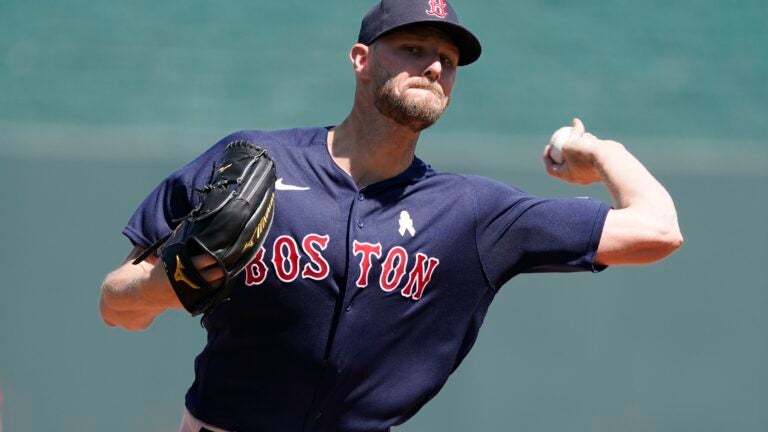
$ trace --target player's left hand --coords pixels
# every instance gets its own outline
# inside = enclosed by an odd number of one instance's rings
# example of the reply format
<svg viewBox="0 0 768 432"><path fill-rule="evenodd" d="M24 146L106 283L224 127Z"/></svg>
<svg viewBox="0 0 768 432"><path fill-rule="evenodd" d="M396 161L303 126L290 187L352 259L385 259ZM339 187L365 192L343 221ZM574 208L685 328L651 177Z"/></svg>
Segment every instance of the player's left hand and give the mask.
<svg viewBox="0 0 768 432"><path fill-rule="evenodd" d="M572 123L572 131L570 137L564 144L562 148L563 163L559 164L554 162L550 156L551 145L546 145L542 158L548 174L568 183L580 184L585 185L601 181L600 171L598 167L600 152L604 149L612 148L616 143L612 141L601 140L592 134L585 131L585 125L576 117Z"/></svg>

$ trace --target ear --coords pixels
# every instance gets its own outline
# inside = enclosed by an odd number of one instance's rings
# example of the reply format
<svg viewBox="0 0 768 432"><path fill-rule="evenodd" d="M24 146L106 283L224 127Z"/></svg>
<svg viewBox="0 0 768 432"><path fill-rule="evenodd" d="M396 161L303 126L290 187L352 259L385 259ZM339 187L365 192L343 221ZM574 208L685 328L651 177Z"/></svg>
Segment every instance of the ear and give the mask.
<svg viewBox="0 0 768 432"><path fill-rule="evenodd" d="M358 75L364 74L367 70L370 48L364 44L356 43L350 50L349 54L349 58L352 64L354 72Z"/></svg>

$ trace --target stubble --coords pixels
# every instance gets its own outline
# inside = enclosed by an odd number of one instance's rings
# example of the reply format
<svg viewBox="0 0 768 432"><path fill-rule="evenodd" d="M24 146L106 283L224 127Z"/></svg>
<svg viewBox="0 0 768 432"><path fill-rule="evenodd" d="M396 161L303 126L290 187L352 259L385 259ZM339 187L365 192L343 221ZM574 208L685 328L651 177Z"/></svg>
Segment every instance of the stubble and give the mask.
<svg viewBox="0 0 768 432"><path fill-rule="evenodd" d="M450 101L436 84L430 82L426 78L417 80L409 80L409 87L427 89L435 94L431 97L418 97L406 95L406 89L399 90L394 76L384 68L378 67L374 74L374 104L380 113L415 132L419 132L434 124L446 110Z"/></svg>

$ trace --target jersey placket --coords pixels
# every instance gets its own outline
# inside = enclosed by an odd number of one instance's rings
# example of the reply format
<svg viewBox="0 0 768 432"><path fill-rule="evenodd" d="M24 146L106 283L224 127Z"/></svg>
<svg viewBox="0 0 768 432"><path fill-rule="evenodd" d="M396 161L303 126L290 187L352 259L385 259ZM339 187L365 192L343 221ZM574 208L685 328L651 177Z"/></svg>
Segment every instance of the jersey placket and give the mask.
<svg viewBox="0 0 768 432"><path fill-rule="evenodd" d="M348 206L346 234L346 258L343 290L339 293L332 323L332 327L327 342L323 364L323 369L311 410L308 414L305 431L321 431L333 426L333 421L326 411L333 396L334 391L339 383L340 376L343 372L344 365L340 362L340 358L334 357L333 353L338 351L340 341L335 340L340 328L345 321L345 317L352 309L354 297L358 290L356 283L358 268L354 251L353 244L359 233L365 229L366 221L364 217L366 206L366 189L364 188L355 193L351 198L347 198ZM331 424L324 425L327 422Z"/></svg>

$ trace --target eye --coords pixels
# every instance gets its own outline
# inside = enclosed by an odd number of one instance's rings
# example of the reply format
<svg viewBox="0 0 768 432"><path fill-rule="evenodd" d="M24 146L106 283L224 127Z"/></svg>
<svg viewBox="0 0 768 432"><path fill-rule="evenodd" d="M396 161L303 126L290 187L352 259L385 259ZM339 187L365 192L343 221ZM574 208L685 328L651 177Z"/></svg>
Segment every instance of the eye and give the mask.
<svg viewBox="0 0 768 432"><path fill-rule="evenodd" d="M450 68L455 68L456 66L456 62L453 58L446 56L441 56L440 58L443 65Z"/></svg>
<svg viewBox="0 0 768 432"><path fill-rule="evenodd" d="M403 49L404 51L408 52L408 53L416 56L420 55L422 51L420 47L414 46L404 46Z"/></svg>

